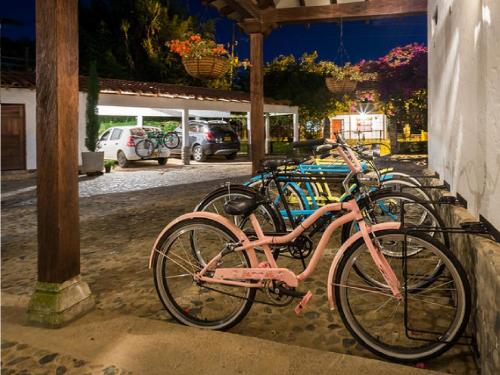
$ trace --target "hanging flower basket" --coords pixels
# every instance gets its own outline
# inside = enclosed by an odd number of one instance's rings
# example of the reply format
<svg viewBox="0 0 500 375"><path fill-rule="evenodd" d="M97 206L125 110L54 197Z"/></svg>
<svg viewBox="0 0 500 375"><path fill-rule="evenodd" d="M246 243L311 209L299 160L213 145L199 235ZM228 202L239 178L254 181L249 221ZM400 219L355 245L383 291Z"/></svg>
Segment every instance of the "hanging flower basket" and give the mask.
<svg viewBox="0 0 500 375"><path fill-rule="evenodd" d="M193 77L200 79L216 79L221 77L228 71L229 67L229 63L227 58L216 56L206 56L199 58L193 58L183 57L182 61L187 73Z"/></svg>
<svg viewBox="0 0 500 375"><path fill-rule="evenodd" d="M326 85L329 91L333 93L351 93L355 91L357 86L357 81L349 79L342 79L340 80L334 77L327 77L325 80Z"/></svg>

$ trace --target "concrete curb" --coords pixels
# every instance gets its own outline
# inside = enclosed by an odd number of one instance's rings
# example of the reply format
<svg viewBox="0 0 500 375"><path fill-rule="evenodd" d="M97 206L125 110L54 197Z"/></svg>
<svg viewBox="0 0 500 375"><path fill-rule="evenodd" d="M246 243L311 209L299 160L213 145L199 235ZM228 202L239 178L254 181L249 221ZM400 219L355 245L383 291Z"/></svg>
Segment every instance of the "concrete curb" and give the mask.
<svg viewBox="0 0 500 375"><path fill-rule="evenodd" d="M18 306L2 306L2 339L19 342L59 353L64 353L96 363L111 364L138 374L296 374L300 373L319 374L410 374L430 374L435 372L385 362L376 360L282 344L256 338L221 332L205 331L160 321L94 311L68 326L58 329L49 329L25 325L25 310Z"/></svg>

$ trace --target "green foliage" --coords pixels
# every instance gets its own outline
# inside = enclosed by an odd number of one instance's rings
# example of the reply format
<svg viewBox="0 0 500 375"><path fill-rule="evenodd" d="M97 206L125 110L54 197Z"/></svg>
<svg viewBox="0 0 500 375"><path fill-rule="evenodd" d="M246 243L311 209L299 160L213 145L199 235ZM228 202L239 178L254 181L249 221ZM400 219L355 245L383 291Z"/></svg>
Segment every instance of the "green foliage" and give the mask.
<svg viewBox="0 0 500 375"><path fill-rule="evenodd" d="M183 3L170 0L93 0L89 2L79 2L80 64L82 75L89 72L90 62L95 60L100 68L100 76L105 77L203 86L204 83L191 77L186 73L178 55L170 51L165 42L170 40L183 37L190 33L197 33L209 37L213 36L214 28L214 22L200 22L197 18L188 15Z"/></svg>
<svg viewBox="0 0 500 375"><path fill-rule="evenodd" d="M322 120L330 115L342 112L349 108L347 103L352 97L329 92L325 84L325 78L333 76L343 77L349 75L356 80L362 80L366 78L364 73L359 72L359 68L349 65L345 67L339 67L330 61L317 61L317 51L310 54L303 54L300 59L296 59L293 55L279 56L265 66L265 95L276 99L289 101L291 105L299 106L301 122L304 126L301 130L302 135L306 137L316 137L322 129Z"/></svg>
<svg viewBox="0 0 500 375"><path fill-rule="evenodd" d="M100 125L99 132L100 135L108 129L112 127L121 126L136 125L137 123L136 117L120 116L104 116L100 115L99 118Z"/></svg>
<svg viewBox="0 0 500 375"><path fill-rule="evenodd" d="M95 152L98 136L100 126L99 121L98 111L97 109L99 93L99 83L96 66L95 62L91 62L87 86L86 125L86 132L85 145L90 152Z"/></svg>
<svg viewBox="0 0 500 375"><path fill-rule="evenodd" d="M281 116L274 116L270 117L270 127L271 137L276 138L280 140L286 140L290 137L293 137L293 119L292 115L285 115Z"/></svg>
<svg viewBox="0 0 500 375"><path fill-rule="evenodd" d="M112 168L116 165L116 161L114 160L105 160L104 165L106 167Z"/></svg>

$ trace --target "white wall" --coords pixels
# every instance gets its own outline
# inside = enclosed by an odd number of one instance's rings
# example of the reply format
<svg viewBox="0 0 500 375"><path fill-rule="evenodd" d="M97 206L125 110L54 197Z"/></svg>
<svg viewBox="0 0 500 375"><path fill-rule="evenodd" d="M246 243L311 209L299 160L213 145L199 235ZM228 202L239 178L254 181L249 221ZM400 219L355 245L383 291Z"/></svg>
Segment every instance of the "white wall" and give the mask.
<svg viewBox="0 0 500 375"><path fill-rule="evenodd" d="M496 227L500 229L500 2L496 0L428 0L429 54L429 165L450 185L453 193L459 193L467 200L469 211L475 215L482 215ZM434 21L437 6L437 25Z"/></svg>
<svg viewBox="0 0 500 375"><path fill-rule="evenodd" d="M381 114L371 114L351 114L339 115L335 116L330 119L343 120L342 130L343 134L346 139L358 139L358 122L366 121L368 120L371 124L371 131L365 131L360 134L361 139L364 136L365 139L378 139L381 137L383 138L386 134L386 126L385 115Z"/></svg>
<svg viewBox="0 0 500 375"><path fill-rule="evenodd" d="M104 106L117 106L143 108L162 108L179 109L186 108L193 109L193 115L208 114L208 111L237 112L246 112L250 111L250 102L244 102L201 100L178 99L165 96L156 97L133 95L119 95L115 94L101 93L99 97L99 105ZM25 104L26 120L26 151L27 169L36 169L36 95L35 90L14 88L0 88L0 100L2 103ZM85 125L86 93L79 92L79 162L81 165L81 151L87 151L85 144ZM270 104L265 104L264 110L271 113L290 114L298 114L298 107L293 106Z"/></svg>
<svg viewBox="0 0 500 375"><path fill-rule="evenodd" d="M26 169L31 170L36 169L36 95L35 90L15 88L1 88L0 93L0 99L1 103L10 104L25 104L26 138ZM79 93L79 163L81 163L81 151L88 151L84 145L85 141L85 119L86 97L86 93Z"/></svg>

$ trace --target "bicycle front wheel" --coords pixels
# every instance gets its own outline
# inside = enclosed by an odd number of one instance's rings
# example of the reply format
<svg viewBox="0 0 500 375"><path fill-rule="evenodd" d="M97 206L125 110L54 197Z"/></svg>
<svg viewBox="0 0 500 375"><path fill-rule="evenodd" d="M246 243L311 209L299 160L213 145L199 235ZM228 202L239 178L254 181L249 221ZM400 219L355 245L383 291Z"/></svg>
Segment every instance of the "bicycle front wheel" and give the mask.
<svg viewBox="0 0 500 375"><path fill-rule="evenodd" d="M417 362L435 357L445 352L460 338L466 327L469 318L471 306L470 287L462 266L450 251L442 244L424 233L418 234L407 234L407 243L420 248L418 255L399 259L387 259L401 283L402 300L396 299L387 286L380 271L374 263L362 238L357 241L346 250L338 266L338 270L332 281L339 312L344 323L355 339L375 354L388 359L401 362ZM382 246L385 244L404 243L404 232L397 230L388 230L375 233ZM360 266L370 278L378 280L377 286L369 285L360 276L355 266ZM439 277L432 279L430 286L427 279L436 263L440 263L443 269Z"/></svg>
<svg viewBox="0 0 500 375"><path fill-rule="evenodd" d="M173 226L163 237L156 249L152 263L154 282L159 298L169 313L178 321L189 326L215 330L222 330L230 328L239 322L248 312L254 300L256 292L255 288L249 288L197 281L193 276L203 268L195 253L202 252L205 259L211 259L225 249L228 243L238 243L236 236L225 227L217 222L207 219L197 218L182 221ZM250 268L250 262L245 251L230 253L224 256L222 263L224 268Z"/></svg>

